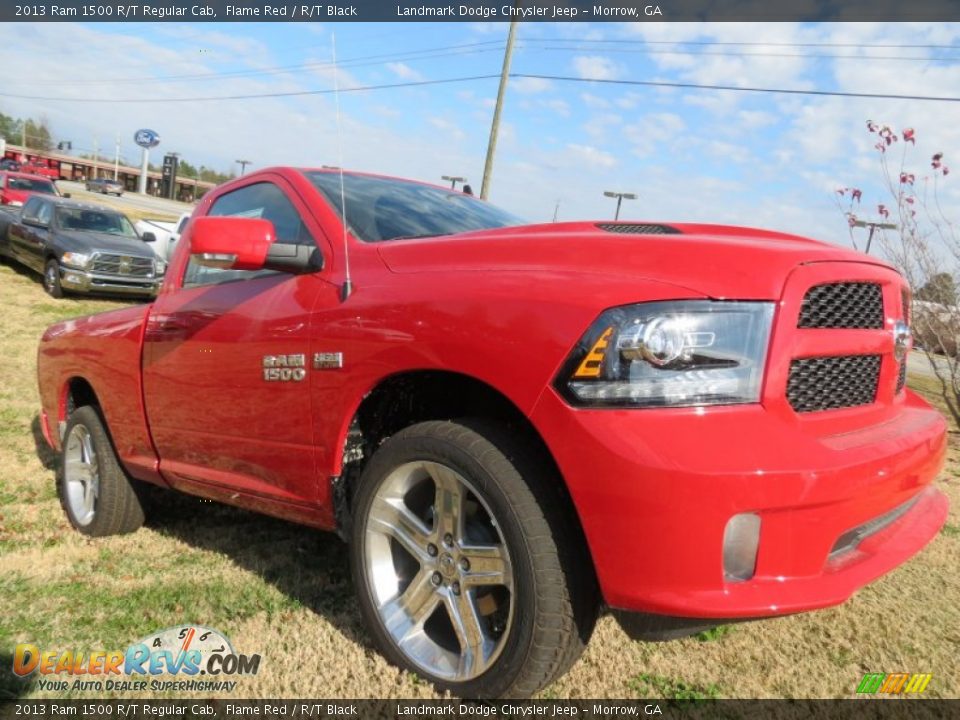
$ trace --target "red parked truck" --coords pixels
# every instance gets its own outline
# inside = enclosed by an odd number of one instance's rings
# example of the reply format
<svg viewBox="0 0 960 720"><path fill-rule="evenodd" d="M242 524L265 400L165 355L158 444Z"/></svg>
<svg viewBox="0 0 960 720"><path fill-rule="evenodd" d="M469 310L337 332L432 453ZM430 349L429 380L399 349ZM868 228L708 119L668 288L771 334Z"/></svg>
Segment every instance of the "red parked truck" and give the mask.
<svg viewBox="0 0 960 720"><path fill-rule="evenodd" d="M38 349L43 431L63 459L57 482L67 515L78 531L94 536L133 531L143 522L139 483L151 483L338 532L348 541L356 592L373 639L390 660L461 696L518 696L535 692L574 664L602 607L611 608L636 637L667 637L704 624L788 614L834 605L920 551L945 522L948 501L933 485L945 454L945 421L905 385L910 292L895 269L870 257L797 236L746 228L674 223L592 222L528 225L476 198L429 185L363 174L277 168L245 176L206 194L192 217L155 302L60 323L48 328Z"/></svg>

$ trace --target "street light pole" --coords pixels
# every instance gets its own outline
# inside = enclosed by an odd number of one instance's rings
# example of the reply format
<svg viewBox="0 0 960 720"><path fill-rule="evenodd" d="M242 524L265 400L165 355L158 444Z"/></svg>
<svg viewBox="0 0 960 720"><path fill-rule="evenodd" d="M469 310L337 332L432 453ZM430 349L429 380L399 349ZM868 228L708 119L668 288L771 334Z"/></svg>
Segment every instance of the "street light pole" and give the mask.
<svg viewBox="0 0 960 720"><path fill-rule="evenodd" d="M865 254L869 254L872 241L876 229L897 229L898 227L896 223L873 222L855 219L852 224L853 227L865 227L869 228L868 239L865 250Z"/></svg>
<svg viewBox="0 0 960 720"><path fill-rule="evenodd" d="M467 177L442 175L442 180L451 182L451 190L455 190L457 182L466 183Z"/></svg>
<svg viewBox="0 0 960 720"><path fill-rule="evenodd" d="M639 196L633 193L609 191L604 191L604 196L617 199L614 221L618 221L622 202L623 199L634 200Z"/></svg>
<svg viewBox="0 0 960 720"><path fill-rule="evenodd" d="M241 166L241 171L240 175L242 176L244 175L246 166L252 164L252 161L239 159L234 161Z"/></svg>

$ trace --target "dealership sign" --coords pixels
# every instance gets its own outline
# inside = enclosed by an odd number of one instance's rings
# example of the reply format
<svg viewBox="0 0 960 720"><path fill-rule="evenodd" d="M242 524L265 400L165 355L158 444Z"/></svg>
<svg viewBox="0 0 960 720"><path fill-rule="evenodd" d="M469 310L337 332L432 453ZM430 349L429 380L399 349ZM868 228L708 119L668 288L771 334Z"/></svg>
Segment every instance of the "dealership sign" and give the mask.
<svg viewBox="0 0 960 720"><path fill-rule="evenodd" d="M149 129L140 129L135 133L134 138L135 143L141 147L146 148L156 147L160 143L160 138L157 132Z"/></svg>

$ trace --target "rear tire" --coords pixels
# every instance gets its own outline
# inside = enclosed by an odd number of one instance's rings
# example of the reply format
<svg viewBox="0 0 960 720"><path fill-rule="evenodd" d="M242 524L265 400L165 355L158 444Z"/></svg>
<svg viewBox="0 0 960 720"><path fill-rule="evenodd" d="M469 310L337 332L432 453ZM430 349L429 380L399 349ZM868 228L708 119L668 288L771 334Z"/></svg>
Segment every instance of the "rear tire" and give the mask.
<svg viewBox="0 0 960 720"><path fill-rule="evenodd" d="M390 661L434 683L439 689L463 697L527 697L565 672L581 653L595 625L599 601L593 570L583 545L569 538L583 538L569 509L554 496L561 480L552 468L501 426L479 419L450 422L430 421L408 427L383 443L364 468L352 504L351 565L362 614L377 646Z"/></svg>
<svg viewBox="0 0 960 720"><path fill-rule="evenodd" d="M120 465L101 417L94 407L85 406L78 409L70 416L65 430L57 483L61 504L72 526L80 532L91 537L99 537L133 532L143 524L145 518L143 508L134 484Z"/></svg>
<svg viewBox="0 0 960 720"><path fill-rule="evenodd" d="M60 268L58 261L54 259L50 259L46 264L44 274L43 285L46 292L52 297L59 299L64 297L64 292L61 285Z"/></svg>

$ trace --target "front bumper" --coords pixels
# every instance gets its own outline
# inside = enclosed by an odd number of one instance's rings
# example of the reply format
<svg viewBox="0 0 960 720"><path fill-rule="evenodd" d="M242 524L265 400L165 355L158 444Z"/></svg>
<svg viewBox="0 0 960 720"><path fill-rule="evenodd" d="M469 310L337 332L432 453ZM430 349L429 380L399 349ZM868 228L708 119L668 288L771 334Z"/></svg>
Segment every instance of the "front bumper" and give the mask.
<svg viewBox="0 0 960 720"><path fill-rule="evenodd" d="M67 267L61 267L61 287L72 292L87 293L104 293L145 297L155 297L162 283L162 277L138 277L101 274Z"/></svg>
<svg viewBox="0 0 960 720"><path fill-rule="evenodd" d="M885 420L832 435L756 405L658 410L585 410L568 407L552 389L546 391L531 415L559 464L579 513L605 599L615 609L691 618L744 618L782 615L840 604L861 587L906 561L934 537L946 520L948 500L931 483L942 466L946 448L946 425L943 417L910 391L900 397ZM723 571L723 535L729 519L738 513L755 513L762 518L755 573L748 581L729 581Z"/></svg>

